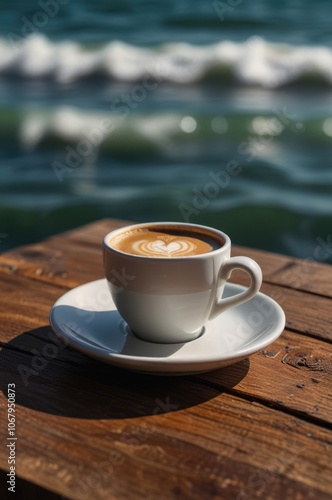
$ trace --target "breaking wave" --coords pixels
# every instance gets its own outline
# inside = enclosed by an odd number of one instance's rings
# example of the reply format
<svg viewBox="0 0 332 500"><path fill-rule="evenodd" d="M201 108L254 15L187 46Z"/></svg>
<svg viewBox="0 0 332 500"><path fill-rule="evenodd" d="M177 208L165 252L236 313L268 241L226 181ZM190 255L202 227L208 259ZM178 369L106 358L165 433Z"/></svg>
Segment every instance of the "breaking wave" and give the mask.
<svg viewBox="0 0 332 500"><path fill-rule="evenodd" d="M256 86L272 89L294 84L318 84L332 85L332 49L324 46L296 46L288 44L270 43L259 37L253 37L242 43L226 40L210 45L194 45L186 43L170 43L147 48L130 45L119 41L112 41L97 48L71 41L54 43L42 35L36 34L20 41L10 39L10 35L6 38L0 39L0 76L15 76L28 79L49 79L61 85L90 78L102 78L113 81L124 82L134 82L145 81L147 86L165 82L180 84L211 82L222 84L235 83L246 86Z"/></svg>

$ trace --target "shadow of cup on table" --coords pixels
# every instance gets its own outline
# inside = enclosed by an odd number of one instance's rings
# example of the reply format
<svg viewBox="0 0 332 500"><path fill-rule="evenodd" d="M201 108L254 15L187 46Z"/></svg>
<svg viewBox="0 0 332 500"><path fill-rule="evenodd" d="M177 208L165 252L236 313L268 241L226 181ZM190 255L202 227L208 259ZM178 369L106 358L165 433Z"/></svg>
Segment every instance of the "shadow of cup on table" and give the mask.
<svg viewBox="0 0 332 500"><path fill-rule="evenodd" d="M249 370L249 363L248 359L218 370L222 386L218 387L216 383L210 384L197 376L163 376L149 375L132 372L103 363L90 358L66 345L56 337L50 326L48 325L21 334L6 344L0 353L0 364L3 370L1 389L7 397L9 384L15 384L15 394L16 404L49 414L80 419L124 419L173 412L200 404L216 397L227 389L235 386L242 380Z"/></svg>

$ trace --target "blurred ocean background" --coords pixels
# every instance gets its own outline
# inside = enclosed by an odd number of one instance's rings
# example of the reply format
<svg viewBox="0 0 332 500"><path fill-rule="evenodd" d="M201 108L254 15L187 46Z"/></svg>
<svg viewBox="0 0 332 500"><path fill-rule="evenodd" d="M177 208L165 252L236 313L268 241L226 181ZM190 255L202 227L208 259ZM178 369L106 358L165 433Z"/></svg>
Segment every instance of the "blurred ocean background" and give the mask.
<svg viewBox="0 0 332 500"><path fill-rule="evenodd" d="M0 250L39 240L49 235L104 217L124 218L136 221L174 220L205 224L226 230L234 243L312 259L319 241L330 241L332 229L332 2L328 0L229 0L221 1L189 0L150 1L136 0L0 0Z"/></svg>

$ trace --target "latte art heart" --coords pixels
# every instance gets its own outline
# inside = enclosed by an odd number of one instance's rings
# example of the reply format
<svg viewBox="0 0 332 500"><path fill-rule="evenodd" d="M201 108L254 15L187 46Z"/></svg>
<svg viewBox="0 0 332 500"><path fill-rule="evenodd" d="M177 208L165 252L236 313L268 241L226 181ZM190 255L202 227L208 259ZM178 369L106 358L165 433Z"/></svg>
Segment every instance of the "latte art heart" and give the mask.
<svg viewBox="0 0 332 500"><path fill-rule="evenodd" d="M151 256L163 256L167 257L180 256L190 255L195 250L196 246L193 242L186 240L177 239L176 241L172 241L168 243L160 239L152 241L144 240L140 240L133 243L132 248L137 254Z"/></svg>

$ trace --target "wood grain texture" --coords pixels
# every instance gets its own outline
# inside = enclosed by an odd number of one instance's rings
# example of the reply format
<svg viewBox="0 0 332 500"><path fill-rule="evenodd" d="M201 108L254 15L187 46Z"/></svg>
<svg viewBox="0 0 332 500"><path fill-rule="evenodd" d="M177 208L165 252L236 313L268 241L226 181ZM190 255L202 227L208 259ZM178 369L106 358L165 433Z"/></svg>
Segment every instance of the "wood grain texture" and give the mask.
<svg viewBox="0 0 332 500"><path fill-rule="evenodd" d="M330 410L332 403L331 395L332 377L332 344L291 331L285 331L277 341L259 354L250 357L250 372L236 389L253 398L263 399L267 402L290 409L294 412L303 413L318 419L332 423L332 414ZM4 347L33 354L32 350L38 353L49 352L50 362L53 349L56 354L52 376L58 378L65 362L71 365L76 363L89 365L90 359L65 346L54 336L48 324L48 317L51 306L65 290L43 283L43 291L41 295L40 283L17 276L6 275L1 278L7 292L2 301L3 306L0 311L0 337ZM221 387L232 387L225 380L225 373L232 378L232 370L236 370L236 365L224 371L222 369L205 376L212 381L219 380ZM299 305L288 310L289 316L300 331L303 325L308 328L307 322L301 323L301 309ZM16 365L13 361L9 362L3 361L3 366ZM299 295L301 292L285 290ZM318 297L318 303L326 299ZM277 373L278 377L273 376Z"/></svg>
<svg viewBox="0 0 332 500"><path fill-rule="evenodd" d="M39 485L64 494L70 498L129 498L139 499L146 494L150 498L220 498L280 498L282 490L290 499L296 492L297 498L327 498L332 484L328 450L331 445L331 434L325 429L256 402L251 402L195 379L179 378L159 378L127 373L92 362L83 375L79 368L65 365L61 377L56 377L51 363L23 389L18 383L17 427L20 440L20 477L33 480ZM27 365L30 358L27 354L10 352ZM31 397L35 398L35 406L31 408ZM1 456L1 467L6 466Z"/></svg>
<svg viewBox="0 0 332 500"><path fill-rule="evenodd" d="M105 219L62 234L48 239L46 243L22 247L0 254L0 273L18 273L45 282L56 283L63 286L72 287L92 279L96 279L103 274L100 249L102 240L106 233L131 223L127 221ZM258 262L262 269L265 282L275 284L297 290L301 290L332 298L331 271L331 266L327 265L321 260L303 260L243 247L233 246L232 255L248 255ZM237 274L235 280L238 281Z"/></svg>
<svg viewBox="0 0 332 500"><path fill-rule="evenodd" d="M279 339L265 349L250 358L250 369L246 375L233 389L233 393L244 396L252 400L256 400L289 413L299 415L310 421L317 421L325 426L332 425L332 346L306 337L300 337L295 333L286 330ZM198 376L222 387L230 388L231 379L227 378L234 375L231 371L227 372L220 370Z"/></svg>
<svg viewBox="0 0 332 500"><path fill-rule="evenodd" d="M292 498L299 500L330 499L332 490L332 369L331 298L332 267L318 262L310 266L301 260L249 249L235 248L233 253L250 255L262 266L265 280L262 291L276 299L285 309L288 329L272 345L242 362L220 370L195 376L177 377L156 377L132 373L95 361L72 349L55 337L48 323L48 315L53 302L71 287L102 276L101 239L107 232L125 223L120 221L103 220L38 244L13 250L0 256L0 408L5 415L7 383L15 383L17 400L18 473L22 497L57 498L109 500L135 499L269 499ZM0 453L1 482L8 467L6 453L2 446ZM233 273L232 282L247 283L244 273ZM0 425L2 443L6 438L6 425Z"/></svg>
<svg viewBox="0 0 332 500"><path fill-rule="evenodd" d="M258 262L262 268L265 282L281 285L293 289L306 291L318 295L326 296L332 299L331 265L325 264L323 259L315 258L313 254L306 259L300 259L249 248L235 246L233 249L233 255L245 255L249 256Z"/></svg>

